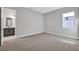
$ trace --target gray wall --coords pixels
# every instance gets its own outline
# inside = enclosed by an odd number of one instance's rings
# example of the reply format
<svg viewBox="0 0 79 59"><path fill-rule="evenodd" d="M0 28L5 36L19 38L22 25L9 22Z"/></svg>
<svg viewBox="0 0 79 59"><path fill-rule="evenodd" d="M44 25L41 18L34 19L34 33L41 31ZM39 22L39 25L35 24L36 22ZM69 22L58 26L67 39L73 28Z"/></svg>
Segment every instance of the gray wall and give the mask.
<svg viewBox="0 0 79 59"><path fill-rule="evenodd" d="M52 33L50 34L55 34L65 36L74 38L78 38L78 23L79 17L78 19L79 15L79 8L74 7L76 8L73 7L72 9L72 7L68 8L70 7L66 7L61 9L45 14L45 32ZM75 12L75 19L74 28L72 29L66 29L62 28L62 14L68 12L70 12L73 11Z"/></svg>
<svg viewBox="0 0 79 59"><path fill-rule="evenodd" d="M28 10L25 8L18 7L14 8L14 7L10 9L12 9L16 10L16 35L19 36L28 35L37 33L42 32L44 31L49 33L54 34L65 36L74 38L78 38L79 37L78 32L78 27L79 29L78 24L79 16L78 18L79 14L79 11L78 13L79 8L73 8L75 7L71 8L73 7L67 8L69 7L64 8L51 12L44 15L43 15L39 13ZM66 29L62 28L62 14L70 11L74 11L75 13L75 21L74 28L72 29Z"/></svg>
<svg viewBox="0 0 79 59"><path fill-rule="evenodd" d="M16 10L16 36L22 36L27 35L25 36L29 35L39 33L44 31L44 18L42 14L25 9L27 8L19 7L14 7L10 8L9 6L9 9L13 9Z"/></svg>

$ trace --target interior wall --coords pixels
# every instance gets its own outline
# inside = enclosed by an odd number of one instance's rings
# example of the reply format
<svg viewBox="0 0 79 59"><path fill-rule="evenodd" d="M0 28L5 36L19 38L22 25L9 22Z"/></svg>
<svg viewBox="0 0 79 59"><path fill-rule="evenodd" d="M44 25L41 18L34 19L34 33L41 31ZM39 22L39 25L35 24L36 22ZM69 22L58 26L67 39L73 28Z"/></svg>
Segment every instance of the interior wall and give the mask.
<svg viewBox="0 0 79 59"><path fill-rule="evenodd" d="M63 36L65 36L73 38L78 38L79 34L78 36L78 28L79 16L78 18L79 14L77 13L79 13L79 12L78 12L79 8L75 7L67 7L53 11L49 13L43 15L39 13L32 11L22 7L10 7L12 8L8 7L11 9L17 10L16 11L16 36L22 36L26 35L24 36L34 34L42 32L44 32L44 31L48 33L55 34ZM68 12L70 12L73 11L75 12L75 21L74 28L72 29L66 29L62 28L62 14Z"/></svg>
<svg viewBox="0 0 79 59"><path fill-rule="evenodd" d="M6 39L6 37L4 37L4 28L15 28L15 31L16 31L16 11L12 9L8 9L8 8L1 8L1 39L2 39L2 41ZM5 25L8 23L6 21L7 16L7 17L12 19L12 26L9 27ZM14 38L16 35L13 35ZM9 38L10 36L8 36ZM3 42L2 43L3 43Z"/></svg>
<svg viewBox="0 0 79 59"><path fill-rule="evenodd" d="M69 37L73 38L77 38L78 40L78 24L79 20L79 16L78 12L79 14L79 9L76 7L67 7L60 9L46 14L45 15L45 32L58 35ZM62 28L62 14L68 12L70 12L73 11L75 12L75 20L73 29L68 29Z"/></svg>
<svg viewBox="0 0 79 59"><path fill-rule="evenodd" d="M5 29L3 28L8 28L6 25L6 19L7 17L12 18L12 26L9 27L11 28L15 28L16 26L16 22L15 24L16 20L16 11L11 9L5 8L1 8L2 12L1 11L2 15L2 28Z"/></svg>
<svg viewBox="0 0 79 59"><path fill-rule="evenodd" d="M38 33L43 32L44 32L44 18L42 14L32 11L22 7L10 7L8 8L16 10L16 36L25 36Z"/></svg>

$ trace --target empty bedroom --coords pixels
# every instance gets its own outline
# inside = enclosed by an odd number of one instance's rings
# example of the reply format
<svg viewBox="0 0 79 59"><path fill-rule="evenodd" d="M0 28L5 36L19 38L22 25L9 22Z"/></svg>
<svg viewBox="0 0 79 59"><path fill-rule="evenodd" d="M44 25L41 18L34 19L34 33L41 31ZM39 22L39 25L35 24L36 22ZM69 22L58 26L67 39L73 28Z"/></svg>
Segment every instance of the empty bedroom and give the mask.
<svg viewBox="0 0 79 59"><path fill-rule="evenodd" d="M0 10L1 14L0 18L2 19L0 19L1 27L0 25L1 32L0 39L1 37L0 44L1 42L0 51L79 51L79 7L1 7Z"/></svg>

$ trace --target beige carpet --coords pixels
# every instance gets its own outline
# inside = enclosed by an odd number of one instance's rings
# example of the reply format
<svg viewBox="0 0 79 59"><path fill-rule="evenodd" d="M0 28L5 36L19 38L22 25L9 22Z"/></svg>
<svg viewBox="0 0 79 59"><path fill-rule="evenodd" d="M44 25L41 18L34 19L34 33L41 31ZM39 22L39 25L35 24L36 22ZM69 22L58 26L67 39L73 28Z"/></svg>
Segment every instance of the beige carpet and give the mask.
<svg viewBox="0 0 79 59"><path fill-rule="evenodd" d="M11 39L10 41L10 39L3 42L3 44L0 48L0 51L79 51L79 40L72 39L68 38L55 35L53 35L45 33L43 33L39 34L30 36L22 37L23 38Z"/></svg>

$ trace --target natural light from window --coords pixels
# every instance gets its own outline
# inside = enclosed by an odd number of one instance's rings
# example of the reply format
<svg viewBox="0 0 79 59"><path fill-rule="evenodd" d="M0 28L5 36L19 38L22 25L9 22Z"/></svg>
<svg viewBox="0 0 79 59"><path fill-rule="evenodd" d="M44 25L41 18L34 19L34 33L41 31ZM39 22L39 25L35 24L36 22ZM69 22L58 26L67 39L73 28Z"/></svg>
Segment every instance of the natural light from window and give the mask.
<svg viewBox="0 0 79 59"><path fill-rule="evenodd" d="M65 13L62 15L63 19L62 24L63 22L63 28L65 28L72 29L74 25L74 20L75 18L74 11L66 13Z"/></svg>

